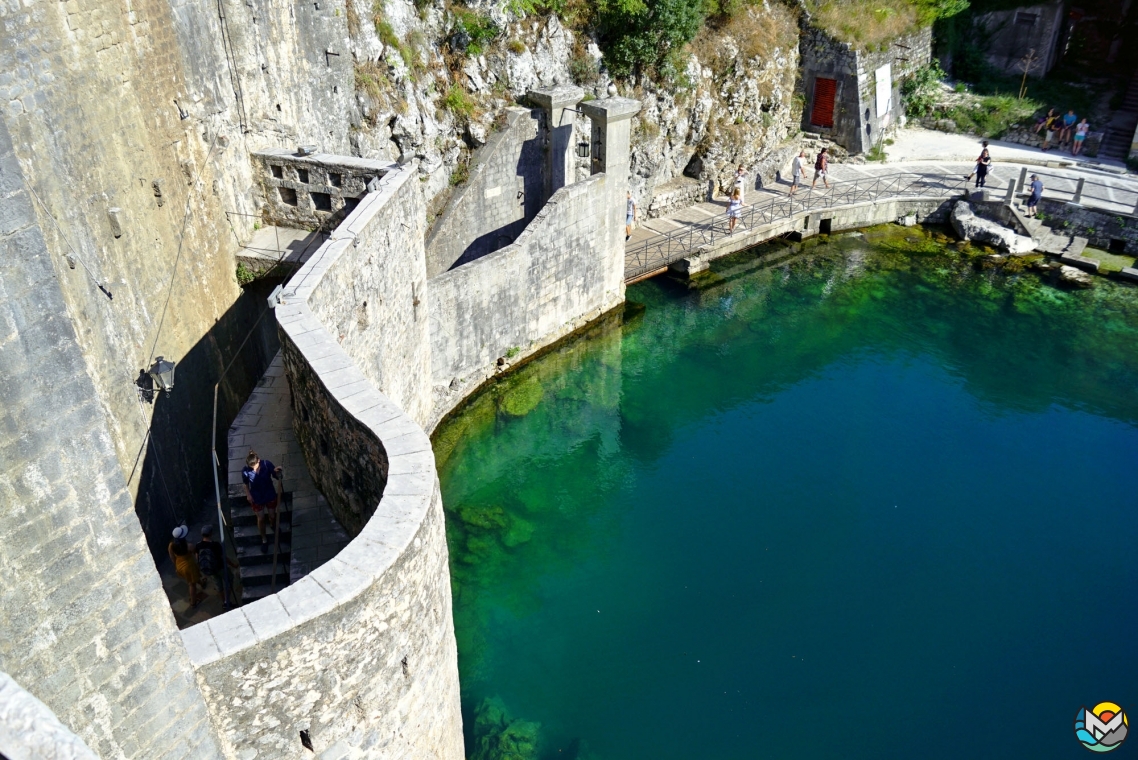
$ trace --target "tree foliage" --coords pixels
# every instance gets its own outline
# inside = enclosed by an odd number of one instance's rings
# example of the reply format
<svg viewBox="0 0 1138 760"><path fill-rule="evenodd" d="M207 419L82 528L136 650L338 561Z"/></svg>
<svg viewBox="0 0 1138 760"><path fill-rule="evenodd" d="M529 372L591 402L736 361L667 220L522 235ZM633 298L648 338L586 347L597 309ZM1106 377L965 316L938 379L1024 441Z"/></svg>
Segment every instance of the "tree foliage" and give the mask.
<svg viewBox="0 0 1138 760"><path fill-rule="evenodd" d="M705 18L704 0L600 0L597 4L597 26L608 69L616 76L626 76L648 69L669 78L677 73L679 68L679 55L685 45L693 39L702 26Z"/></svg>

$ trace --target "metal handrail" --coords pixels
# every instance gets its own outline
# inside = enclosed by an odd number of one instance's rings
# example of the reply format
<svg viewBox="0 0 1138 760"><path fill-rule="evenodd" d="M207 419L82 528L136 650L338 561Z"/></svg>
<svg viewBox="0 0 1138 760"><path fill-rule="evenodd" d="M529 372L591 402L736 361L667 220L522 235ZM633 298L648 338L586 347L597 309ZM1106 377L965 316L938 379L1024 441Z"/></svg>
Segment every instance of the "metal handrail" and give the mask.
<svg viewBox="0 0 1138 760"><path fill-rule="evenodd" d="M951 197L965 193L968 184L964 179L904 172L888 175L837 182L823 192L809 191L797 196L780 196L746 208L740 224L752 229L788 219L800 213L892 198L919 196ZM664 267L719 239L731 234L726 216L705 223L688 225L683 229L652 238L625 253L625 280L631 280Z"/></svg>

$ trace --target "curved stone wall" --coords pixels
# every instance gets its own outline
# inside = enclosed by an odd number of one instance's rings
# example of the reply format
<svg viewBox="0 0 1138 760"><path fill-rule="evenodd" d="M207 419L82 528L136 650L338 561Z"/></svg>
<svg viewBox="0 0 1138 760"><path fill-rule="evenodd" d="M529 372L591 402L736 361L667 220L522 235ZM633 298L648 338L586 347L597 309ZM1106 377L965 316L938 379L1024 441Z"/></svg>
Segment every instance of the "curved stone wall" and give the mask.
<svg viewBox="0 0 1138 760"><path fill-rule="evenodd" d="M371 193L290 281L277 314L302 444L313 476L339 516L360 531L341 553L293 586L181 633L227 756L246 758L292 758L302 752L301 730L319 754L348 755L353 749L368 757L462 759L463 755L456 649L452 620L449 571L441 498L430 441L420 425L405 410L429 403L429 371L418 378L404 351L426 350L426 320L415 292L415 268L422 265L422 200L413 169L390 168L377 192ZM356 310L350 327L331 306ZM384 383L399 395L393 400L378 390ZM366 298L367 310L362 319L357 298Z"/></svg>

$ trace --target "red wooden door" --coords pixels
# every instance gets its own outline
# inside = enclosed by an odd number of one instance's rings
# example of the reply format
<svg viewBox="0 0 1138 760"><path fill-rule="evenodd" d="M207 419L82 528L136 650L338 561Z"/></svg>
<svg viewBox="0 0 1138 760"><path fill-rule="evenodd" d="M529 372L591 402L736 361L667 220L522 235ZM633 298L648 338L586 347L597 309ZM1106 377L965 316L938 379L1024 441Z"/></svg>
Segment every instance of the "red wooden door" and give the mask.
<svg viewBox="0 0 1138 760"><path fill-rule="evenodd" d="M836 80L818 77L815 82L813 103L811 115L811 124L821 127L832 128L833 124L834 104L836 92Z"/></svg>

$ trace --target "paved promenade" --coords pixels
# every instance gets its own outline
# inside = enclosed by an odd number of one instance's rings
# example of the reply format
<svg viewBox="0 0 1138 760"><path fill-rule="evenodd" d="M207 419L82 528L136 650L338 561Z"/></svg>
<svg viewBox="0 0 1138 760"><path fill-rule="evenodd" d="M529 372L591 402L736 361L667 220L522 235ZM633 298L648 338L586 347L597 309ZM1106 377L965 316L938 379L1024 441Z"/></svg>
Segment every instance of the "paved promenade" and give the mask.
<svg viewBox="0 0 1138 760"><path fill-rule="evenodd" d="M1073 200L1082 181L1080 204L1124 215L1134 215L1138 200L1138 177L1121 174L1117 167L1104 164L1098 167L1090 161L1063 166L1040 164L1065 162L1071 157L1054 151L1044 152L1019 146L1008 150L1010 157L1019 160L1004 160L1003 147L994 143L989 147L995 159L987 181L987 187L995 197L1004 197L1009 181L1019 181L1022 172L1039 175L1045 184L1045 198ZM911 175L916 183L927 186L942 185L947 196L950 184L962 187L962 178L972 170L973 162L961 160L922 160L859 164L831 164L829 180L835 194L853 183L905 174ZM692 229L706 230L713 225L724 227L726 223L726 199L717 199L679 210L664 217L640 221L626 245L626 268L630 273L637 269L637 253L661 243L670 235L684 234ZM747 206L767 203L776 198L786 198L790 182L782 180L769 187L747 191ZM979 140L941 134L945 138L953 138L942 152L949 155L969 150L979 154ZM828 192L820 180L815 189L811 191L808 183L800 189L795 197L822 196ZM900 155L913 153L913 140L905 141L905 132L895 145Z"/></svg>

